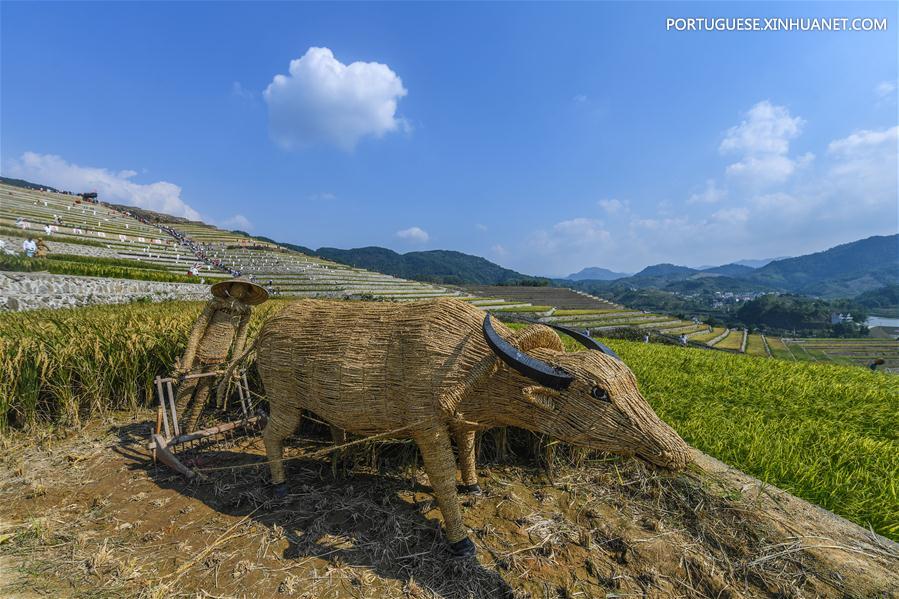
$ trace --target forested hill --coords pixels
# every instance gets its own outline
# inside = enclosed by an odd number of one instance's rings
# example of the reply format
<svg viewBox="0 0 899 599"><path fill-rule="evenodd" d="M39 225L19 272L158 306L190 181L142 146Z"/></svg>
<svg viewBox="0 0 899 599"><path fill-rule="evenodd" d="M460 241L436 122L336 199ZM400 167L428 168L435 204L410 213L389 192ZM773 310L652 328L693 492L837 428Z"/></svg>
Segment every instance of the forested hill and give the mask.
<svg viewBox="0 0 899 599"><path fill-rule="evenodd" d="M732 264L700 270L669 264L651 265L634 275L613 280L555 280L557 285L578 287L600 295L633 289L656 289L669 292L698 293L705 291L778 291L828 297L853 297L861 293L899 282L899 235L871 237L812 254L774 261L758 269ZM443 284L546 284L547 280L504 268L481 257L455 251L439 250L410 252L403 254L381 247L366 247L346 250L326 247L317 250L278 241L285 247L352 266L380 272L403 278Z"/></svg>
<svg viewBox="0 0 899 599"><path fill-rule="evenodd" d="M700 270L669 264L661 264L648 267L633 276L611 281L578 281L571 284L590 292L624 301L619 295L632 290L654 289L666 292L695 294L703 292L728 291L741 293L751 291L777 291L830 298L851 297L889 285L899 283L899 235L876 236L837 246L821 252L774 261L758 269L732 264Z"/></svg>
<svg viewBox="0 0 899 599"><path fill-rule="evenodd" d="M54 192L60 191L47 185L40 185L21 179L11 178L0 176L0 183L13 186L27 189L38 190L42 189Z"/></svg>
<svg viewBox="0 0 899 599"><path fill-rule="evenodd" d="M778 260L752 272L747 278L755 282L794 292L831 297L838 296L849 297L890 284L899 283L899 235L876 236L837 246L827 250L794 258Z"/></svg>
<svg viewBox="0 0 899 599"><path fill-rule="evenodd" d="M322 247L314 253L321 257L351 266L380 272L403 278L443 284L484 284L488 285L522 283L529 284L537 284L543 280L507 269L480 257L455 251L439 250L410 252L402 254L380 247L368 247L345 250L334 248Z"/></svg>

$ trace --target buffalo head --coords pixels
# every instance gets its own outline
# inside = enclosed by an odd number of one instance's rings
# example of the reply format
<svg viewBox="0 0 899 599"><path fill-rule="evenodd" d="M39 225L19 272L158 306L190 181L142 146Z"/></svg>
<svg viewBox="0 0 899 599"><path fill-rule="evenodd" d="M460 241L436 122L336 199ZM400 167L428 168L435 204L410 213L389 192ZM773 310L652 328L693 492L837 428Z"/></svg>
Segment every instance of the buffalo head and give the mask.
<svg viewBox="0 0 899 599"><path fill-rule="evenodd" d="M526 384L514 386L524 402L520 426L546 432L564 441L600 450L626 455L636 455L656 465L675 470L683 469L689 460L689 448L677 433L658 417L640 393L633 373L612 350L583 333L555 325L547 325L571 336L591 351L568 353L542 347L531 348L525 353L501 337L492 326L491 318L488 314L483 321L483 330L486 341L496 355L514 371L526 378ZM526 411L528 420L536 418L539 426L524 421Z"/></svg>

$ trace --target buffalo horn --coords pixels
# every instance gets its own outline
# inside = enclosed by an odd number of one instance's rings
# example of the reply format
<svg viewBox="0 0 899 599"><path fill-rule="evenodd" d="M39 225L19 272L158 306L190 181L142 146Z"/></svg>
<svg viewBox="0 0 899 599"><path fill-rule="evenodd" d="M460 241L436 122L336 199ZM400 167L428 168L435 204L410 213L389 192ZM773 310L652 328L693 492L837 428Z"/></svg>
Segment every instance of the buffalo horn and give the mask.
<svg viewBox="0 0 899 599"><path fill-rule="evenodd" d="M547 387L557 390L563 390L571 384L573 377L561 368L551 366L524 353L498 335L492 326L491 317L488 313L485 318L483 324L483 330L486 341L497 356L509 366L521 374Z"/></svg>
<svg viewBox="0 0 899 599"><path fill-rule="evenodd" d="M556 330L564 333L575 339L579 343L588 349L596 350L601 352L620 361L622 359L612 349L590 337L588 331L581 332L562 326L546 323L550 327Z"/></svg>

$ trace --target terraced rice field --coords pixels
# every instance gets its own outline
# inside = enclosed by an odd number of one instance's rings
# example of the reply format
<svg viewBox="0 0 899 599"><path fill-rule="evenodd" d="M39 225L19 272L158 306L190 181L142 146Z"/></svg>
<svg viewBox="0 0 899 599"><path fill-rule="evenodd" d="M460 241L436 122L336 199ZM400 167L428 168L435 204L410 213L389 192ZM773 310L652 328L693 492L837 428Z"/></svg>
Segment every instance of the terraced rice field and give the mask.
<svg viewBox="0 0 899 599"><path fill-rule="evenodd" d="M741 329L730 329L728 335L713 346L719 349L724 349L732 351L739 351L741 348L743 332Z"/></svg>
<svg viewBox="0 0 899 599"><path fill-rule="evenodd" d="M595 315L610 313L620 311L620 308L611 308L609 309L600 310L582 309L558 309L554 312L554 316L560 317L565 316L572 316Z"/></svg>
<svg viewBox="0 0 899 599"><path fill-rule="evenodd" d="M779 337L767 336L766 338L772 357L780 359L793 360L795 359L791 352L784 343L783 339Z"/></svg>
<svg viewBox="0 0 899 599"><path fill-rule="evenodd" d="M510 302L524 302L537 305L547 305L554 306L558 309L585 309L592 313L599 311L618 308L614 303L577 291L565 288L547 287L513 286L480 286L472 285L464 287L470 294L486 297L492 297L504 299Z"/></svg>
<svg viewBox="0 0 899 599"><path fill-rule="evenodd" d="M468 287L467 291L484 293L486 297L470 299L471 303L489 311L501 314L520 314L544 323L589 330L596 334L617 329L632 328L663 332L670 335L691 334L704 331L708 325L699 324L665 315L655 314L625 308L586 294L569 289L520 286L508 286L492 287Z"/></svg>
<svg viewBox="0 0 899 599"><path fill-rule="evenodd" d="M87 203L74 195L29 190L0 184L0 236L12 249L19 249L24 236L44 237L52 253L103 259L127 260L138 266L150 266L183 276L198 260L193 250L157 226L144 223L122 211L100 204ZM308 256L279 246L201 223L172 219L166 224L193 241L212 259L219 260L227 267L248 275L284 296L363 296L386 299L406 300L440 296L460 296L457 291L351 267ZM231 277L228 272L204 263L199 275L206 280ZM90 272L90 267L73 268L69 274L102 276L102 272ZM129 271L121 270L111 276L126 278L148 278L129 275ZM66 264L56 264L51 272L61 273ZM48 236L44 229L48 224L52 230ZM23 225L17 224L17 219L24 219Z"/></svg>
<svg viewBox="0 0 899 599"><path fill-rule="evenodd" d="M830 362L847 365L867 366L875 359L883 359L886 363L878 368L889 369L899 369L899 341L884 339L831 339L810 338L806 339L784 339L783 343L789 358L802 361L821 362ZM788 357L779 351L780 357Z"/></svg>
<svg viewBox="0 0 899 599"><path fill-rule="evenodd" d="M694 334L689 337L690 341L702 343L706 343L714 339L719 336L725 331L725 327L714 327L708 332L702 333L702 332Z"/></svg>
<svg viewBox="0 0 899 599"><path fill-rule="evenodd" d="M702 324L686 323L681 322L671 327L661 329L661 332L669 335L678 336L683 334L689 336L694 333L704 332L708 330L708 325Z"/></svg>
<svg viewBox="0 0 899 599"><path fill-rule="evenodd" d="M107 206L83 202L78 196L30 190L0 184L0 235L13 250L20 250L24 236L43 237L54 254L77 255L94 258L108 258L132 261L137 266L155 266L183 276L195 262L194 256L174 239L157 227L143 223ZM230 275L205 266L200 273L207 279L226 277ZM49 224L52 234L47 235L44 228ZM16 219L24 219L24 225L16 225Z"/></svg>
<svg viewBox="0 0 899 599"><path fill-rule="evenodd" d="M761 335L757 333L754 333L749 335L747 343L746 351L745 353L752 355L766 357L768 355L765 349L765 345Z"/></svg>
<svg viewBox="0 0 899 599"><path fill-rule="evenodd" d="M500 307L494 308L487 308L491 311L504 312L529 313L538 313L549 312L554 307L545 305L541 306L540 305L534 306L535 305L521 306L517 307L513 305L501 305Z"/></svg>

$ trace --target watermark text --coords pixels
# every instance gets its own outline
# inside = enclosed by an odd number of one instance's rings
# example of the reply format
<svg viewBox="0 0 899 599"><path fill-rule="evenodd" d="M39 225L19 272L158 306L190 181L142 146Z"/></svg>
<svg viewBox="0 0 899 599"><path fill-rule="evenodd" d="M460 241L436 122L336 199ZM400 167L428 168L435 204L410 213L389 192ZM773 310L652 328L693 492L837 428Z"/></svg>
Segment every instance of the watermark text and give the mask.
<svg viewBox="0 0 899 599"><path fill-rule="evenodd" d="M888 18L856 17L797 18L733 17L688 17L684 18L668 17L666 21L666 30L672 31L867 31L888 31Z"/></svg>

